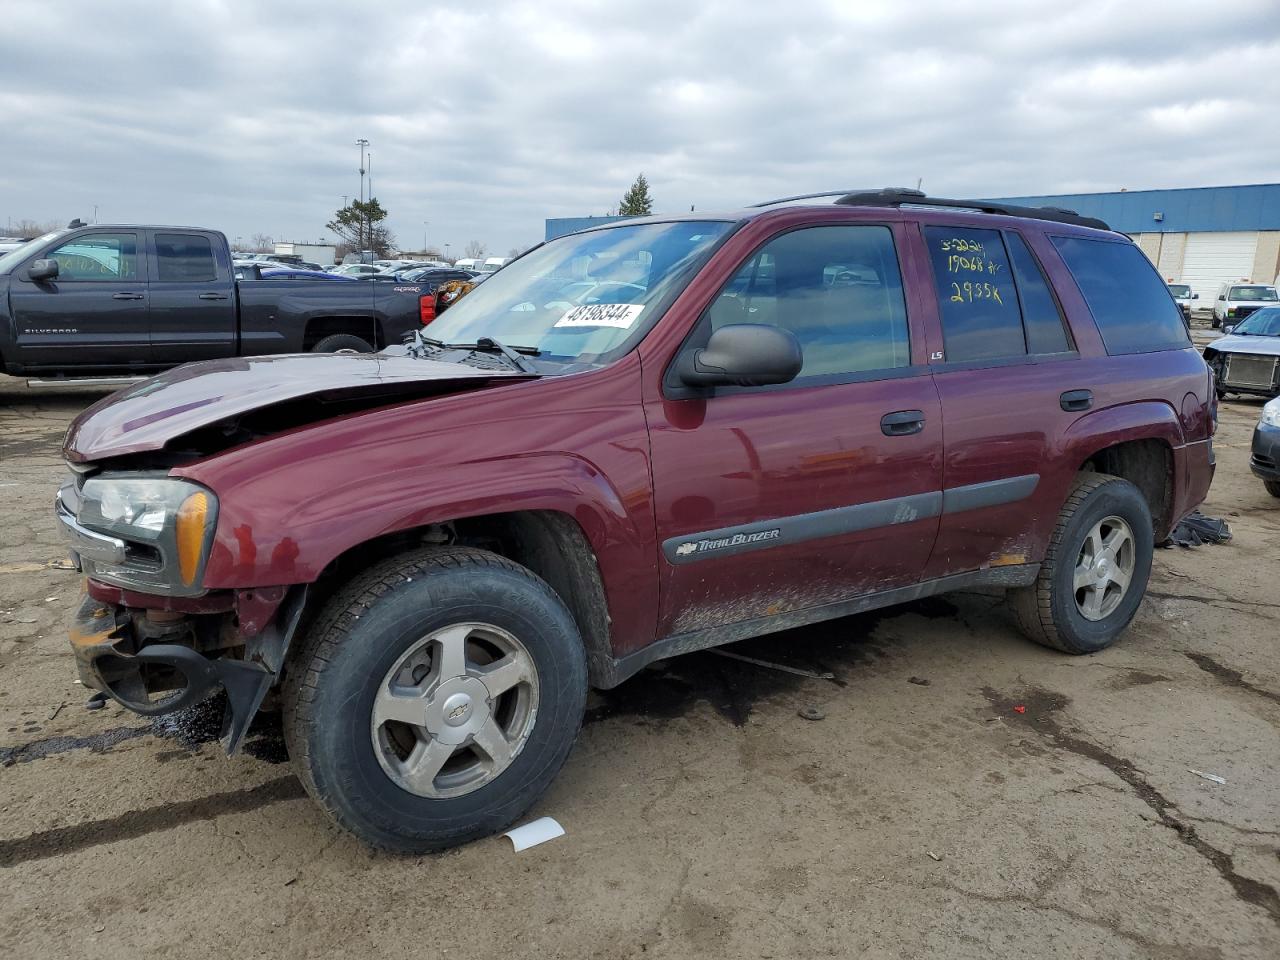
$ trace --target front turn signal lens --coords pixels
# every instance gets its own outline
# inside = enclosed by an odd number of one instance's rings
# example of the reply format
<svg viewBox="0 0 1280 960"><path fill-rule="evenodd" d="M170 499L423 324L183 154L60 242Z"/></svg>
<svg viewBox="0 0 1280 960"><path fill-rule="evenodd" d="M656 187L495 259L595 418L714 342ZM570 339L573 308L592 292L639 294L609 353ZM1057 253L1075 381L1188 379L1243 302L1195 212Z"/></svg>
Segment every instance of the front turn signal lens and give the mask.
<svg viewBox="0 0 1280 960"><path fill-rule="evenodd" d="M180 578L187 587L194 586L203 551L207 520L209 512L209 496L203 492L197 492L188 497L179 508L176 521L176 540Z"/></svg>

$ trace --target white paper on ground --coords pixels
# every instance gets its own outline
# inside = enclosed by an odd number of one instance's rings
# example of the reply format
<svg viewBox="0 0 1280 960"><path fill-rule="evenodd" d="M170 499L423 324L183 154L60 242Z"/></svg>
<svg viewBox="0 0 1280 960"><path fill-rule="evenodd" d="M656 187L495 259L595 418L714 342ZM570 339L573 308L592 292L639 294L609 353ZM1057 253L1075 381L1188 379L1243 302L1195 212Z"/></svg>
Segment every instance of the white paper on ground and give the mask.
<svg viewBox="0 0 1280 960"><path fill-rule="evenodd" d="M503 834L513 842L515 852L520 852L528 848L566 834L564 828L554 819L550 817L544 817L510 830Z"/></svg>

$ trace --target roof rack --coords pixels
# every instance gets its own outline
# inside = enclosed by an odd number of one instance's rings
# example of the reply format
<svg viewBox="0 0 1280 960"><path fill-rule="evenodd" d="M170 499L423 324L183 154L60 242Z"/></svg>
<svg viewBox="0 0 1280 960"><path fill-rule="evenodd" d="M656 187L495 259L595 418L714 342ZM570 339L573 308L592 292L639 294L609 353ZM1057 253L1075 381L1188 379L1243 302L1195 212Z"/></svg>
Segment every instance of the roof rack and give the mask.
<svg viewBox="0 0 1280 960"><path fill-rule="evenodd" d="M960 200L929 197L921 191L901 188L889 188L880 190L851 192L838 198L834 203L848 206L929 207L940 207L1065 223L1110 231L1110 226L1100 219L1080 215L1075 211L1058 207L1027 207L982 200Z"/></svg>
<svg viewBox="0 0 1280 960"><path fill-rule="evenodd" d="M775 199L750 205L750 208L760 208L794 201L832 197L841 197L851 195L858 195L871 192L863 188L803 194Z"/></svg>

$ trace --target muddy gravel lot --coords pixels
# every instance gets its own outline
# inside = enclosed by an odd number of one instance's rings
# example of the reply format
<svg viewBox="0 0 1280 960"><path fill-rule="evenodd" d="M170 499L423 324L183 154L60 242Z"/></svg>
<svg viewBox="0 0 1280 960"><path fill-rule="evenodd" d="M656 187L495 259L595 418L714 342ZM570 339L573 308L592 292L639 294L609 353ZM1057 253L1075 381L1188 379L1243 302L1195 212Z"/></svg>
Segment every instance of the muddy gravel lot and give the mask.
<svg viewBox="0 0 1280 960"><path fill-rule="evenodd" d="M0 957L51 957L949 957L1280 957L1280 505L1247 470L1248 445L1261 402L1225 402L1217 445L1218 473L1205 512L1231 521L1231 544L1159 551L1149 595L1125 640L1104 654L1076 659L1030 645L996 595L961 593L733 646L728 652L834 677L810 678L708 651L669 661L594 699L579 742L559 780L529 816L554 815L568 834L518 855L502 837L421 859L372 854L326 821L291 773L275 719L263 717L242 757L224 758L210 710L152 724L114 706L87 711L64 635L80 586L55 533L50 501L64 473L58 450L68 421L103 392L82 388L38 391L0 377Z"/></svg>

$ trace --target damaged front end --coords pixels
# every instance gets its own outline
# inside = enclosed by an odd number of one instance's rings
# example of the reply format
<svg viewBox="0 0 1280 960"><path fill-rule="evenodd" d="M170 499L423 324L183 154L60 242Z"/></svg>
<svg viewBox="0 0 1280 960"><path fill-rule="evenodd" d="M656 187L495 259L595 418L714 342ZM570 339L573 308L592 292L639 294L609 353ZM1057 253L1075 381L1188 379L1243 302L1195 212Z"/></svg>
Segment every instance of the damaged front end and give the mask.
<svg viewBox="0 0 1280 960"><path fill-rule="evenodd" d="M221 689L228 695L223 727L224 743L229 754L235 753L269 690L280 680L285 657L305 606L307 586L208 595L198 603L176 604L187 609L157 609L133 605L154 600L89 580L88 590L73 618L69 634L80 678L87 687L103 692L137 714L155 716L176 712L201 702ZM265 623L255 619L267 613L272 608Z"/></svg>
<svg viewBox="0 0 1280 960"><path fill-rule="evenodd" d="M185 481L141 471L100 474L82 466L59 492L54 511L77 567L86 575L87 593L75 615L69 635L82 681L140 715L155 716L187 708L224 689L228 704L223 730L228 751L234 754L269 690L280 678L286 652L305 605L306 585L208 592L200 584L217 516L217 500L211 492Z"/></svg>

